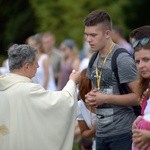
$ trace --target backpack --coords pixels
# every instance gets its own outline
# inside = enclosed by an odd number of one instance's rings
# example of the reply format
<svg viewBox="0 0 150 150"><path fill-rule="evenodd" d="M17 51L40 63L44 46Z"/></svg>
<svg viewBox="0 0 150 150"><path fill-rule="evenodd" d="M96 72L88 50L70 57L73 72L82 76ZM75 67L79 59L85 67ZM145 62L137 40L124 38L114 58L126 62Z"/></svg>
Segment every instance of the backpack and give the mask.
<svg viewBox="0 0 150 150"><path fill-rule="evenodd" d="M130 55L132 54L129 54L127 50L122 48L118 48L114 53L112 57L111 64L112 71L114 72L115 77L116 77L119 90L120 94L126 94L131 93L131 89L128 87L127 83L122 83L121 85L119 78L118 71L117 62L117 58L120 53L128 53L132 58L134 57ZM92 56L89 63L88 67L91 68L92 68L94 62L99 52L95 52ZM142 115L141 114L141 107L139 106L132 106L133 109L136 116Z"/></svg>

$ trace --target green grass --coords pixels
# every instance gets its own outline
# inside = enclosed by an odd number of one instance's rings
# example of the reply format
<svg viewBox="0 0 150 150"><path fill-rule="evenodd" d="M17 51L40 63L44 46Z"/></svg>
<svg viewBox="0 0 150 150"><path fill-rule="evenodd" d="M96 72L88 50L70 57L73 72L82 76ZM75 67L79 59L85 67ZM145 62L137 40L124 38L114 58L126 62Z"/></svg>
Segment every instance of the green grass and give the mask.
<svg viewBox="0 0 150 150"><path fill-rule="evenodd" d="M73 146L73 150L79 150L78 145L79 144L74 144Z"/></svg>

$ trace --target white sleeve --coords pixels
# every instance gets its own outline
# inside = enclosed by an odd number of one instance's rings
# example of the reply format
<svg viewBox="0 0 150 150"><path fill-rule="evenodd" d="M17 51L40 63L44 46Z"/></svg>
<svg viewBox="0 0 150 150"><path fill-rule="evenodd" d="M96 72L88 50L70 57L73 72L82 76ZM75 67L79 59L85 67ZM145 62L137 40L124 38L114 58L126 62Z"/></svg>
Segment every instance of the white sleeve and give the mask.
<svg viewBox="0 0 150 150"><path fill-rule="evenodd" d="M77 113L77 120L84 120L82 113L81 113L79 101L78 100Z"/></svg>

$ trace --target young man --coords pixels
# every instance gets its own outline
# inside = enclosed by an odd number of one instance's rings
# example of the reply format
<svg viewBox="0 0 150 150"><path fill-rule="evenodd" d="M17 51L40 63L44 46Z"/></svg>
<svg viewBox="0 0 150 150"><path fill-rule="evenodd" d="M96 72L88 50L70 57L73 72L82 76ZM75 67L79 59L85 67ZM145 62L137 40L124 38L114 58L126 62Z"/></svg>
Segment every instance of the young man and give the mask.
<svg viewBox="0 0 150 150"><path fill-rule="evenodd" d="M106 12L97 10L92 12L86 17L84 21L85 28L84 35L85 33L85 38L90 45L92 50L95 52L99 52L93 63L92 67L89 66L87 72L89 77L92 81L95 90L89 92L86 96L86 102L90 105L95 105L97 109L96 110L97 117L96 126L96 150L130 150L132 142L131 128L132 124L135 119L135 115L131 106L138 104L137 98L135 93L136 81L136 76L137 72L135 64L133 58L126 52L119 54L117 60L118 74L120 83L126 83L130 89L132 93L122 95L120 94L117 80L111 67L111 61L113 53L119 48L119 45L113 43L111 36L112 23L110 16Z"/></svg>
<svg viewBox="0 0 150 150"><path fill-rule="evenodd" d="M0 150L59 150L71 150L72 148L74 131L75 117L75 104L77 100L76 87L80 73L78 72L71 72L70 79L62 91L47 91L40 85L33 83L31 79L33 78L36 72L38 67L37 56L37 50L29 45L14 45L8 52L9 68L11 73L5 74L7 75L0 76L0 140Z"/></svg>

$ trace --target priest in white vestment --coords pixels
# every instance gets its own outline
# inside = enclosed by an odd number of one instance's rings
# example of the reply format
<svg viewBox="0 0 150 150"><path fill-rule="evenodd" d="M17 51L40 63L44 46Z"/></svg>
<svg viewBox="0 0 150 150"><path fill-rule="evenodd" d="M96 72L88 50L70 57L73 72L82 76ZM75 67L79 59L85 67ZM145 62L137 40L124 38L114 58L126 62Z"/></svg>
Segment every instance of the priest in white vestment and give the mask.
<svg viewBox="0 0 150 150"><path fill-rule="evenodd" d="M35 74L38 67L37 58L36 59L37 50L29 45L14 45L9 49L8 53L10 73L0 76L0 150L72 150L73 139L74 135L75 115L77 98L76 89L76 85L78 81L80 73L78 72L71 72L70 79L62 91L47 91L40 85L33 83L31 79Z"/></svg>

